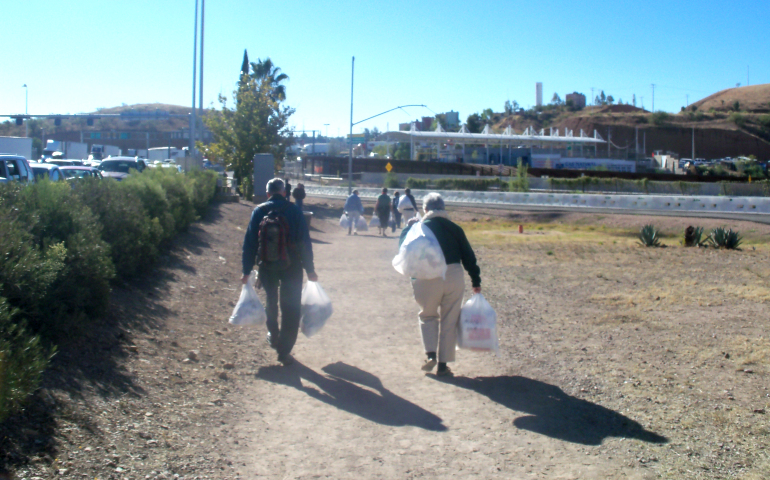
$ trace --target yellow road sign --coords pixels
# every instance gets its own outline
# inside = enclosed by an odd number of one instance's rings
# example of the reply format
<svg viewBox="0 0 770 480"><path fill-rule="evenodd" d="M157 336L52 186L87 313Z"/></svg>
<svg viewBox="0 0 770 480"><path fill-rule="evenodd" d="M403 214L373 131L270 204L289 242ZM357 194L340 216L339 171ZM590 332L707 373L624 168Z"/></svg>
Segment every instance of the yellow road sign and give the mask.
<svg viewBox="0 0 770 480"><path fill-rule="evenodd" d="M393 167L390 162L388 162L385 167L387 172L390 173L393 168Z"/></svg>

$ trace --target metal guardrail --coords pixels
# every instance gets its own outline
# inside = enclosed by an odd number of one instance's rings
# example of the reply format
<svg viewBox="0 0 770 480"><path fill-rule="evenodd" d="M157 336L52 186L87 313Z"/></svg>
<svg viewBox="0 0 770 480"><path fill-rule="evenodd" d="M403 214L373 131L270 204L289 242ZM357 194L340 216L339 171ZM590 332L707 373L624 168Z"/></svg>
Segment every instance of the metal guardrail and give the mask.
<svg viewBox="0 0 770 480"><path fill-rule="evenodd" d="M439 192L446 202L454 204L479 205L483 204L499 206L527 206L568 208L607 209L668 212L770 215L770 197L747 197L701 196L694 197L667 195L612 195L521 192L482 192L435 190L412 190L412 193L418 200L431 191ZM337 187L324 187L306 186L308 196L317 195L341 198L347 198L347 188ZM361 197L374 199L380 194L381 188L357 188Z"/></svg>

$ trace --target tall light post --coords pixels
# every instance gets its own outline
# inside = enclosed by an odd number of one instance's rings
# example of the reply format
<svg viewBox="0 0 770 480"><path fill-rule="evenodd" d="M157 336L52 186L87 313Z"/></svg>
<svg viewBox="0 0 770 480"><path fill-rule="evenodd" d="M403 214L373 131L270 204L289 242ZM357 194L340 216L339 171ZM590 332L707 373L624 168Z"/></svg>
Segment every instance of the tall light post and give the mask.
<svg viewBox="0 0 770 480"><path fill-rule="evenodd" d="M328 143L328 126L331 125L327 123L323 125L327 128L325 130L325 136Z"/></svg>
<svg viewBox="0 0 770 480"><path fill-rule="evenodd" d="M25 115L28 115L28 88L27 84L23 84L23 88L25 88ZM25 118L25 137L28 137L28 120L29 119Z"/></svg>
<svg viewBox="0 0 770 480"><path fill-rule="evenodd" d="M192 105L190 117L189 131L190 129L189 148L188 155L193 157L195 148L196 113L196 78L197 56L197 42L198 44L197 35L198 29L197 25L198 13L198 0L195 1L194 29L194 41L193 64L192 87Z"/></svg>

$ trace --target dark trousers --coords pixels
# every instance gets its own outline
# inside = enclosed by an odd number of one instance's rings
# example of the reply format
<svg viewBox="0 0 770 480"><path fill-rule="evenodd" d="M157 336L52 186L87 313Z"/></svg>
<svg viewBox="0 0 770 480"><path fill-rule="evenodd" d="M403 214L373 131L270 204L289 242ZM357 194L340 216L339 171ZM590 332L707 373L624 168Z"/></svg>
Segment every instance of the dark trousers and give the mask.
<svg viewBox="0 0 770 480"><path fill-rule="evenodd" d="M290 353L296 341L301 317L301 300L303 272L299 264L283 271L259 271L259 277L265 290L267 299L266 304L267 326L279 356L284 356ZM279 289L280 295L281 322L279 327L278 319Z"/></svg>
<svg viewBox="0 0 770 480"><path fill-rule="evenodd" d="M402 214L396 210L394 212L393 211L394 215L395 224L391 231L395 232L397 228L401 228L401 220Z"/></svg>

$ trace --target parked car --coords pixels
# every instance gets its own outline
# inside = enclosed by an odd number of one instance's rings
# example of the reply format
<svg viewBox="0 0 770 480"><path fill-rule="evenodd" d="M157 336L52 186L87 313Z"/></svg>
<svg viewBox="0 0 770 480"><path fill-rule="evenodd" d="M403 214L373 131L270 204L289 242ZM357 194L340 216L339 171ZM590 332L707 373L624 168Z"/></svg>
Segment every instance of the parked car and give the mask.
<svg viewBox="0 0 770 480"><path fill-rule="evenodd" d="M81 166L85 164L82 160L70 159L49 158L43 162L45 163L49 163L57 165L61 167L66 166Z"/></svg>
<svg viewBox="0 0 770 480"><path fill-rule="evenodd" d="M82 178L95 178L102 179L103 177L100 171L96 168L85 166L61 166L60 170L67 180L74 180Z"/></svg>
<svg viewBox="0 0 770 480"><path fill-rule="evenodd" d="M98 169L105 178L113 178L119 181L125 178L129 175L131 170L134 170L140 173L144 171L147 166L144 160L134 157L110 157L100 162Z"/></svg>
<svg viewBox="0 0 770 480"><path fill-rule="evenodd" d="M25 157L14 155L0 155L0 182L5 182L13 180L25 183L34 183L35 177L30 164Z"/></svg>
<svg viewBox="0 0 770 480"><path fill-rule="evenodd" d="M46 163L40 163L32 162L30 166L34 174L36 180L48 179L52 181L64 181L65 177L58 165Z"/></svg>

